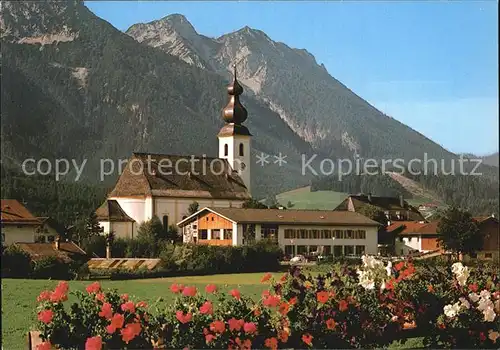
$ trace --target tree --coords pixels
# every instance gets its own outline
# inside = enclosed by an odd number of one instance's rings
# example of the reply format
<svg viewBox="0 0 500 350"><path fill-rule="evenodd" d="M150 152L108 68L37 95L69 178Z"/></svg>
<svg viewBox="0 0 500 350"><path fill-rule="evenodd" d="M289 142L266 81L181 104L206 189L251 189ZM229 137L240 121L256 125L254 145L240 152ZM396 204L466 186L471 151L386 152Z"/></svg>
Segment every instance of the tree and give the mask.
<svg viewBox="0 0 500 350"><path fill-rule="evenodd" d="M277 209L280 205L275 195L271 195L266 199L266 203L269 209Z"/></svg>
<svg viewBox="0 0 500 350"><path fill-rule="evenodd" d="M291 209L289 208L293 208L295 205L290 201L289 200L286 206L286 208Z"/></svg>
<svg viewBox="0 0 500 350"><path fill-rule="evenodd" d="M138 238L140 239L158 241L164 239L166 239L168 230L165 230L161 221L157 216L153 216L151 219L144 222L138 227Z"/></svg>
<svg viewBox="0 0 500 350"><path fill-rule="evenodd" d="M481 249L483 243L483 239L479 232L479 229L477 223L469 212L460 209L455 207L449 207L443 214L437 228L437 233L439 234L438 241L443 248L452 252L460 256L461 253L470 254L475 252Z"/></svg>
<svg viewBox="0 0 500 350"><path fill-rule="evenodd" d="M247 201L243 203L242 207L244 208L263 209L268 209L268 207L262 203L252 198L253 199L248 199Z"/></svg>
<svg viewBox="0 0 500 350"><path fill-rule="evenodd" d="M373 220L378 222L385 227L388 223L388 220L383 211L382 211L375 206L369 204L362 206L357 212Z"/></svg>
<svg viewBox="0 0 500 350"><path fill-rule="evenodd" d="M102 234L104 230L100 225L97 219L96 213L95 212L91 212L91 213L87 219L86 218L85 227L86 235L87 237L91 237Z"/></svg>
<svg viewBox="0 0 500 350"><path fill-rule="evenodd" d="M195 201L191 203L188 208L188 216L189 216L195 213L199 210L199 203Z"/></svg>

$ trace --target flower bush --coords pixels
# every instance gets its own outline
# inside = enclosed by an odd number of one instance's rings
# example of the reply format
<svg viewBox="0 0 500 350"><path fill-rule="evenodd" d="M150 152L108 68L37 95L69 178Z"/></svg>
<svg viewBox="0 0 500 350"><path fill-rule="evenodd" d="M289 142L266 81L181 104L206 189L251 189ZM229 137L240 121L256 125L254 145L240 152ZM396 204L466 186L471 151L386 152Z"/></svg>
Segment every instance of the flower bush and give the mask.
<svg viewBox="0 0 500 350"><path fill-rule="evenodd" d="M239 349L262 348L362 348L383 347L400 338L409 324L416 323L417 329L425 331L427 343L439 347L474 346L493 347L497 344L500 295L495 274L478 274L462 265L453 265L452 270L429 275L426 269L416 269L411 261L386 264L371 257L363 257L363 264L357 268L353 266L337 266L330 272L315 277L303 274L296 266L275 281L270 273L263 276L261 282L268 285L257 302L236 290L221 291L213 283L200 290L193 286L173 284L168 292L176 294L175 300L167 305L157 305L155 312L150 312L144 302L134 302L126 295L120 295L115 291L103 291L97 282L88 286L85 292L74 292L78 299L67 311L63 303L67 300L68 284L62 281L53 291L44 291L39 295L38 325L45 347L98 349L179 348L216 348Z"/></svg>

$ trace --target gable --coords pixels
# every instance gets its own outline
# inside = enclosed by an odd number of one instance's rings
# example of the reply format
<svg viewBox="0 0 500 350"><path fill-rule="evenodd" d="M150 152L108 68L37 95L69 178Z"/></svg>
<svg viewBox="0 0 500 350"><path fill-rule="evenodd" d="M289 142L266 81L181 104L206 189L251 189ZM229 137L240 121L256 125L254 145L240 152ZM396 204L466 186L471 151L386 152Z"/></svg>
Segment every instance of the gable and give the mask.
<svg viewBox="0 0 500 350"><path fill-rule="evenodd" d="M198 230L205 229L232 229L233 223L229 220L213 212L207 211L198 217Z"/></svg>

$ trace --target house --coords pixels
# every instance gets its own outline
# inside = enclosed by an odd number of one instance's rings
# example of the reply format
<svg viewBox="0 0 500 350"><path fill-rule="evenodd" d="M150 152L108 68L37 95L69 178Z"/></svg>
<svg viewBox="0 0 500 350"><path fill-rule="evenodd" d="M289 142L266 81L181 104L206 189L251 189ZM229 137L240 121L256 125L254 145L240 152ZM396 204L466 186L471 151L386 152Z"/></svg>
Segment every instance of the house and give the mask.
<svg viewBox="0 0 500 350"><path fill-rule="evenodd" d="M395 253L399 255L405 255L413 251L426 252L442 250L438 242L438 227L439 221L434 221L429 223L421 221L417 222L411 221L393 222L387 227L386 231L393 234L395 238ZM498 219L493 216L488 217L474 217L477 223L483 239L483 248L476 254L478 259L499 259L500 232Z"/></svg>
<svg viewBox="0 0 500 350"><path fill-rule="evenodd" d="M418 210L418 209L412 206L406 201L405 201L403 196L395 197L387 197L359 194L361 195L350 195L333 210L340 211L363 212L367 207L372 206L384 213L389 222L396 221L423 221L424 219L422 215Z"/></svg>
<svg viewBox="0 0 500 350"><path fill-rule="evenodd" d="M1 237L3 245L9 245L18 242L35 242L35 237L37 229L41 226L42 223L40 219L36 217L24 206L18 201L14 199L1 199Z"/></svg>
<svg viewBox="0 0 500 350"><path fill-rule="evenodd" d="M212 206L217 207L241 207L244 202L251 198L251 161L250 157L251 135L248 129L243 123L247 118L247 112L238 98L244 91L237 79L235 70L233 82L228 87L229 102L222 112L224 125L217 136L219 141L219 157L195 156L188 155L184 156L163 154L133 153L113 189L96 213L105 233L112 231L119 237L134 237L140 224L156 216L161 220L165 229L187 216L189 206L196 201L200 207Z"/></svg>
<svg viewBox="0 0 500 350"><path fill-rule="evenodd" d="M18 247L29 254L34 261L48 257L55 257L65 262L80 261L85 261L89 259L86 252L73 242L63 242L58 239L51 243L29 243L25 242L15 243Z"/></svg>
<svg viewBox="0 0 500 350"><path fill-rule="evenodd" d="M65 227L57 222L56 220L50 217L38 217L39 221L41 222L40 226L36 230L35 238L35 242L45 243L46 242L54 242L57 236L65 236Z"/></svg>
<svg viewBox="0 0 500 350"><path fill-rule="evenodd" d="M191 243L217 245L238 246L263 239L269 239L277 243L283 250L289 256L314 252L335 256L350 255L377 254L377 232L380 224L360 214L346 211L292 210L270 209L221 208L206 207L184 219L177 224L182 232L184 243Z"/></svg>

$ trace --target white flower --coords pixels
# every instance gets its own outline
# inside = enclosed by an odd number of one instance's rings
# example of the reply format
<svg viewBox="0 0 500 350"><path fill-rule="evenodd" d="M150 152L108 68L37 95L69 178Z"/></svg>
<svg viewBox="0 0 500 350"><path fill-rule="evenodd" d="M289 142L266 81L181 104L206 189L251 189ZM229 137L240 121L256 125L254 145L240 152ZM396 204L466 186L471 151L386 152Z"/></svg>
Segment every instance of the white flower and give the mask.
<svg viewBox="0 0 500 350"><path fill-rule="evenodd" d="M484 317L484 320L487 322L493 322L496 316L495 312L494 312L493 308L489 307L485 309L483 313Z"/></svg>
<svg viewBox="0 0 500 350"><path fill-rule="evenodd" d="M496 340L500 337L500 333L496 331L490 330L489 329L488 335L489 339L493 341L493 343L496 343Z"/></svg>
<svg viewBox="0 0 500 350"><path fill-rule="evenodd" d="M466 298L462 297L460 298L459 299L461 303L461 306L467 309L471 308L470 307L470 304Z"/></svg>
<svg viewBox="0 0 500 350"><path fill-rule="evenodd" d="M382 282L380 289L381 293L386 287L385 288L386 285L385 280L384 282Z"/></svg>
<svg viewBox="0 0 500 350"><path fill-rule="evenodd" d="M488 290L484 290L480 292L480 297L484 299L490 299L491 297L491 295L489 291Z"/></svg>
<svg viewBox="0 0 500 350"><path fill-rule="evenodd" d="M469 299L474 302L477 302L480 298L478 294L474 293L470 293L469 295Z"/></svg>
<svg viewBox="0 0 500 350"><path fill-rule="evenodd" d="M458 301L457 303L456 303L452 305L446 305L443 309L444 313L447 317L452 318L456 316L460 310L460 305Z"/></svg>
<svg viewBox="0 0 500 350"><path fill-rule="evenodd" d="M375 281L371 279L365 278L367 279L360 280L359 284L365 288L365 289L369 290L373 290L375 287Z"/></svg>
<svg viewBox="0 0 500 350"><path fill-rule="evenodd" d="M398 316L393 316L391 319L392 322L397 322L398 318Z"/></svg>
<svg viewBox="0 0 500 350"><path fill-rule="evenodd" d="M392 263L393 262L389 261L385 269L386 269L387 273L387 277L388 276L390 277L392 274Z"/></svg>
<svg viewBox="0 0 500 350"><path fill-rule="evenodd" d="M463 267L462 263L458 262L456 263L454 263L451 267L452 273L456 274L460 272L459 271L463 270L464 266Z"/></svg>
<svg viewBox="0 0 500 350"><path fill-rule="evenodd" d="M491 308L493 311L494 306L492 301L488 299L480 299L478 305L477 309L480 311L483 311L487 309L487 308Z"/></svg>

